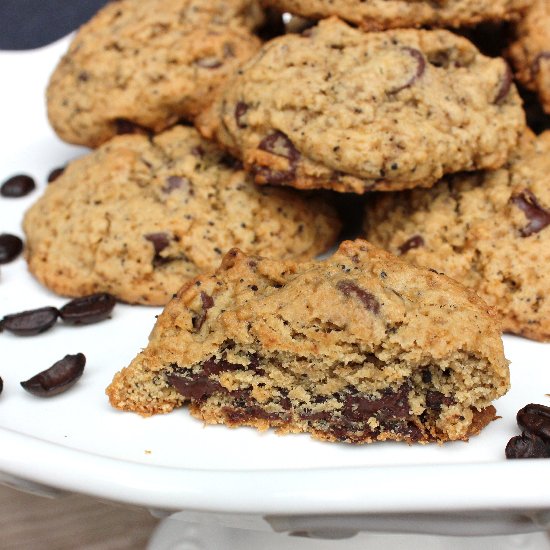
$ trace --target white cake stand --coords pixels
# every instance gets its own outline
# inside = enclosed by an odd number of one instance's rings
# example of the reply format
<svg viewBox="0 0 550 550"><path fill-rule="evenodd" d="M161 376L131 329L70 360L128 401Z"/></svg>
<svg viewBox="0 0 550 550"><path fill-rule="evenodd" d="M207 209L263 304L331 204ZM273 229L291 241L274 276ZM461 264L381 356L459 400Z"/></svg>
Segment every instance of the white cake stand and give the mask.
<svg viewBox="0 0 550 550"><path fill-rule="evenodd" d="M111 409L103 392L115 372L127 364L145 343L159 309L118 305L111 320L89 327L73 328L60 325L42 335L26 339L0 333L0 374L5 384L0 400L0 482L39 494L81 493L118 502L142 505L165 519L151 540L149 549L324 549L463 548L550 548L546 532L550 527L550 460L505 461L503 451L507 440L518 433L514 412L529 402L550 404L549 346L514 337L505 337L506 354L511 361L512 390L496 404L501 418L468 443L419 446L387 443L358 447L318 443L303 435L279 437L272 433L260 434L250 429L204 428L183 409L170 414L146 419ZM41 188L24 199L0 199L0 231L22 235L21 222L24 211L42 191L49 171L85 151L59 142L47 124L43 95L49 74L68 44L67 38L48 47L29 52L0 53L0 122L0 181L16 173L27 172L38 180ZM22 258L1 268L0 315L47 305L61 306L65 300L46 291L29 275ZM68 393L42 400L25 393L18 384L68 353L84 352L88 359L84 376Z"/></svg>

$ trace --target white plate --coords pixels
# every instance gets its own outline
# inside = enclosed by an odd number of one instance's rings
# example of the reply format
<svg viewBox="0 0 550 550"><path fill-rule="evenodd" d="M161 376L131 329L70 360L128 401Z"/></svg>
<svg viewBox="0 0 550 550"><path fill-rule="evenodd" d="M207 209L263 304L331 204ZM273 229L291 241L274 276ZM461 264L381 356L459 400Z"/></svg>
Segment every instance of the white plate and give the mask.
<svg viewBox="0 0 550 550"><path fill-rule="evenodd" d="M0 333L0 375L4 380L4 390L0 398L0 471L40 483L120 501L173 510L192 510L261 513L342 513L496 509L550 509L550 460L505 461L504 448L509 438L518 433L514 413L530 401L550 405L550 346L514 337L505 337L506 355L512 362L512 391L496 403L501 418L468 443L425 446L387 443L359 446L315 442L306 435L280 436L244 428L204 427L182 408L168 415L145 418L111 409L103 392L115 372L127 364L145 344L159 309L118 305L111 320L90 327L72 328L60 324L40 336L24 338ZM37 179L40 188L27 197L18 199L0 198L0 231L22 235L21 221L24 210L42 193L48 172L85 151L59 142L49 127L45 116L44 91L50 73L68 43L65 39L46 48L24 53L0 53L0 72L3 76L0 91L0 182L17 173L28 173ZM0 315L48 305L60 306L67 301L41 288L28 272L23 258L0 268ZM82 351L88 360L84 376L68 393L44 400L27 394L19 384L65 355Z"/></svg>

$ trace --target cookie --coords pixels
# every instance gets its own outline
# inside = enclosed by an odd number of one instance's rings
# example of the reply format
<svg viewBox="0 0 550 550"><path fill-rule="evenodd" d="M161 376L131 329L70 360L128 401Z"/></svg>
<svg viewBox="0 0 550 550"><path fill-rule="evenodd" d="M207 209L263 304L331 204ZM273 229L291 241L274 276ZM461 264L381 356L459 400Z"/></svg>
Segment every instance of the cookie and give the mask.
<svg viewBox="0 0 550 550"><path fill-rule="evenodd" d="M368 31L426 26L437 27L457 27L476 24L485 21L497 21L517 18L524 9L530 4L532 0L485 0L481 1L461 0L428 1L424 0L369 0L365 1L349 0L264 0L265 4L309 18L320 19L335 15L359 26Z"/></svg>
<svg viewBox="0 0 550 550"><path fill-rule="evenodd" d="M503 330L541 341L550 341L550 275L545 266L550 265L550 153L550 132L546 132L537 138L528 133L508 166L497 171L455 176L444 180L429 190L415 190L393 194L380 195L366 204L365 233L368 239L416 265L432 268L449 276L476 291L501 317Z"/></svg>
<svg viewBox="0 0 550 550"><path fill-rule="evenodd" d="M550 113L550 3L545 0L536 0L524 19L519 22L516 29L517 39L509 48L508 53L516 72L517 79L530 90L536 91L546 113Z"/></svg>
<svg viewBox="0 0 550 550"><path fill-rule="evenodd" d="M306 432L321 440L366 443L376 440L401 440L419 442L468 439L496 416L491 402L508 391L509 374L498 326L488 307L475 294L443 275L414 267L364 241L345 241L331 258L321 262L274 261L246 255L236 249L229 252L216 272L204 275L184 286L159 316L146 348L124 369L115 375L107 391L112 406L146 415L171 411L188 401L191 413L206 423L277 429L279 433Z"/></svg>
<svg viewBox="0 0 550 550"><path fill-rule="evenodd" d="M257 0L121 0L108 4L78 31L69 48L52 75L47 90L48 117L56 133L67 142L96 147L119 133L148 132L158 133L182 119L192 120L212 99L217 89L240 64L258 50L261 41L250 32L263 21Z"/></svg>
<svg viewBox="0 0 550 550"><path fill-rule="evenodd" d="M258 54L245 64L207 112L197 119L198 128L207 137L214 137L224 146L242 159L258 184L288 185L303 189L326 188L344 192L362 193L368 190L393 190L432 185L446 173L484 168L497 168L505 162L525 126L525 116L508 67L502 59L492 59L482 56L470 42L447 31L401 30L378 33L365 33L333 18L321 22L305 35L287 35L265 44Z"/></svg>
<svg viewBox="0 0 550 550"><path fill-rule="evenodd" d="M69 296L81 296L96 292L108 292L127 302L154 305L164 305L183 283L204 270L213 269L227 250L236 245L248 251L276 258L311 258L327 250L337 240L340 224L333 210L324 200L281 189L257 188L239 167L237 162L210 143L203 140L193 128L177 126L151 139L138 135L116 137L93 152L69 164L64 173L48 186L44 194L25 215L26 253L29 268L39 281L57 293Z"/></svg>

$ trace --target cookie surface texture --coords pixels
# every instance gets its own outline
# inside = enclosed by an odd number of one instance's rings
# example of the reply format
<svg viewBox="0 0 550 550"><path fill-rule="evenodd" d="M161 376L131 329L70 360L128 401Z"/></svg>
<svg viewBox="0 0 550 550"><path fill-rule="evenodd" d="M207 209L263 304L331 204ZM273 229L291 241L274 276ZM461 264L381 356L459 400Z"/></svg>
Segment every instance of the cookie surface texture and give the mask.
<svg viewBox="0 0 550 550"><path fill-rule="evenodd" d="M265 44L259 53L242 67L211 108L197 120L199 128L206 137L215 136L221 144L243 159L246 168L253 173L256 183L290 185L299 188L327 188L339 191L361 193L370 190L395 190L420 186L429 187L446 173L483 168L497 168L505 162L525 125L525 117L508 67L502 59L492 59L482 56L470 42L447 31L398 30L379 33L365 33L334 18L321 22L306 35L287 35Z"/></svg>
<svg viewBox="0 0 550 550"><path fill-rule="evenodd" d="M203 140L192 127L177 126L151 139L138 135L116 137L93 152L70 163L63 174L46 188L44 195L27 211L24 221L26 237L26 256L30 270L43 284L61 295L77 296L106 291L127 302L155 305L165 304L184 282L206 269L216 268L225 252L236 245L248 251L276 258L311 258L331 247L338 235L340 223L332 209L323 200L301 195L293 190L257 188L234 161L212 144Z"/></svg>
<svg viewBox="0 0 550 550"><path fill-rule="evenodd" d="M211 101L216 90L236 69L239 64L258 50L261 41L250 32L262 21L262 14L256 0L122 0L110 3L79 30L51 77L47 91L48 117L57 134L67 142L96 147L119 133L148 132L158 133L182 119L191 120Z"/></svg>
<svg viewBox="0 0 550 550"><path fill-rule="evenodd" d="M546 266L550 265L550 153L550 131L536 138L527 133L521 146L507 167L493 172L483 172L476 175L461 175L445 179L429 190L415 190L389 195L381 195L367 204L365 221L366 227L365 234L373 242L415 264L442 272L476 291L488 304L496 309L502 319L503 330L538 340L550 341L550 275Z"/></svg>
<svg viewBox="0 0 550 550"><path fill-rule="evenodd" d="M216 272L202 277L182 288L158 319L147 346L128 367L117 373L107 391L112 406L146 415L171 410L189 400L192 414L207 423L221 423L231 426L249 425L261 429L276 427L280 433L307 432L322 440L361 443L387 439L419 442L467 439L494 418L495 410L491 402L506 392L510 380L497 324L485 304L474 294L441 274L415 268L365 241L345 241L331 258L320 262L282 262L246 256L236 249L229 252Z"/></svg>
<svg viewBox="0 0 550 550"><path fill-rule="evenodd" d="M334 15L351 22L369 31L393 28L406 28L422 26L442 27L470 25L486 21L498 21L516 18L530 4L532 0L486 0L482 1L462 0L427 1L421 0L368 0L359 2L355 0L264 0L266 4L306 17L317 19L325 18Z"/></svg>
<svg viewBox="0 0 550 550"><path fill-rule="evenodd" d="M517 39L510 47L508 52L515 69L517 79L529 89L536 92L546 113L550 113L550 3L546 0L537 0L524 18L516 26Z"/></svg>

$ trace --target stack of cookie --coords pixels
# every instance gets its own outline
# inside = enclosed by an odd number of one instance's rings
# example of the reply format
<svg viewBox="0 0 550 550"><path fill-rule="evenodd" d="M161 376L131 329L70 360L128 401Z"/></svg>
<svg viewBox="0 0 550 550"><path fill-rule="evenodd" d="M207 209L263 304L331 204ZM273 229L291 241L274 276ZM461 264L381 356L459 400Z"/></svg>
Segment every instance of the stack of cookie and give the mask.
<svg viewBox="0 0 550 550"><path fill-rule="evenodd" d="M238 246L249 252L280 258L311 259L333 247L342 226L336 212L325 197L304 195L289 189L262 189L255 186L238 161L201 136L189 124L211 103L218 90L241 64L259 50L262 41L253 33L266 22L257 0L125 0L109 4L79 31L52 76L47 91L48 114L53 128L64 141L98 149L71 164L26 214L24 227L27 239L26 256L31 271L44 285L63 295L80 296L96 292L109 292L125 302L164 306L183 283L203 271L215 268L229 248Z"/></svg>
<svg viewBox="0 0 550 550"><path fill-rule="evenodd" d="M490 403L507 391L509 380L500 337L501 329L539 339L550 339L550 302L546 300L550 205L545 134L537 138L527 129L525 111L509 65L502 57L487 57L457 28L481 23L514 27L518 40L505 51L516 64L518 78L544 101L550 58L527 9L547 11L546 1L518 0L423 2L407 0L264 0L263 8L254 0L123 0L110 4L80 31L51 79L47 97L51 123L63 140L99 148L70 166L26 215L28 265L39 279L58 292L73 295L103 290L135 303L162 304L183 284L158 320L148 348L114 379L108 391L113 406L146 414L164 412L191 400L193 413L206 421L308 432L321 439L356 442L390 439L413 441L466 439L496 416ZM331 204L336 193L344 193L356 203L365 202L364 236L393 255L362 241L346 243L330 261L297 263L329 249L341 229ZM263 42L255 33L264 24L263 37L282 27L266 28L265 8L293 13L303 33L287 33ZM229 251L217 272L218 259L234 245L246 251ZM468 290L438 272L444 272L472 290Z"/></svg>

